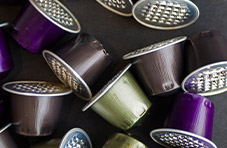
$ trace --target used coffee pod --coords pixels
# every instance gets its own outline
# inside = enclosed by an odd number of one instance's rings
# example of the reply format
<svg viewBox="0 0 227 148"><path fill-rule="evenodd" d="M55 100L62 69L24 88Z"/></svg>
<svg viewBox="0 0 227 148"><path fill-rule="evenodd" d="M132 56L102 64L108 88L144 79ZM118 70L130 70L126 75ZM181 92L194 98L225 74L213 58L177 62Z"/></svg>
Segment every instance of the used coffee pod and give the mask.
<svg viewBox="0 0 227 148"><path fill-rule="evenodd" d="M227 81L226 77L227 69L227 40L219 32L215 31L205 31L200 33L193 35L187 43L185 47L187 58L187 68L188 76L183 80L182 85L182 89L185 91L191 92L199 94L203 96L207 96L219 94L227 91Z"/></svg>
<svg viewBox="0 0 227 148"><path fill-rule="evenodd" d="M74 34L80 32L80 25L75 17L60 1L56 0L29 0L25 6L19 14L13 24L13 28L12 35L19 44L24 48L31 52L36 53L41 53L42 50L51 47L57 39L60 39L66 32Z"/></svg>
<svg viewBox="0 0 227 148"><path fill-rule="evenodd" d="M17 148L17 147L14 141L11 137L8 131L9 127L10 129L11 124L9 124L4 127L0 129L0 148Z"/></svg>
<svg viewBox="0 0 227 148"><path fill-rule="evenodd" d="M74 128L72 129L66 133L66 134L61 141L61 139L53 139L46 142L35 145L30 147L31 148L92 148L92 144L89 137L85 131L79 128Z"/></svg>
<svg viewBox="0 0 227 148"><path fill-rule="evenodd" d="M10 70L12 69L13 65L12 59L10 54L9 51L8 46L6 42L6 38L4 34L3 27L8 26L8 23L2 23L4 24L0 24L0 80L5 78Z"/></svg>
<svg viewBox="0 0 227 148"><path fill-rule="evenodd" d="M139 141L131 137L121 133L117 133L113 135L108 139L108 140L103 146L102 148L149 148L146 145Z"/></svg>
<svg viewBox="0 0 227 148"><path fill-rule="evenodd" d="M91 88L94 84L101 76L102 74L111 62L112 61L110 55L106 51L98 40L93 37L86 34L79 34L76 38L72 40L67 44L60 48L54 53L50 51L46 50L43 51L43 56L50 67L57 77L66 85L72 88L76 95L85 100L90 100L92 96L92 92Z"/></svg>
<svg viewBox="0 0 227 148"><path fill-rule="evenodd" d="M158 95L166 93L177 89L180 88L180 85L184 76L183 75L184 62L183 61L183 50L182 45L186 39L188 37L182 36L160 42L149 46L129 53L123 56L123 59L126 60L131 59L134 64L135 67L139 77L143 83L149 95Z"/></svg>
<svg viewBox="0 0 227 148"><path fill-rule="evenodd" d="M15 131L19 134L27 136L47 136L51 134L55 127L58 121L59 115L61 110L61 106L63 101L63 96L70 94L72 92L71 89L62 84L48 82L42 81L14 81L16 82L11 82L3 84L3 89L11 94L11 104L12 120Z"/></svg>
<svg viewBox="0 0 227 148"><path fill-rule="evenodd" d="M119 15L124 16L132 16L132 12L133 2L132 0L95 0L105 8Z"/></svg>
<svg viewBox="0 0 227 148"><path fill-rule="evenodd" d="M173 105L171 110L168 115L165 123L164 128L156 129L151 131L150 135L154 141L161 145L165 147L171 148L175 147L194 148L217 148L215 144L211 141L213 124L214 108L214 104L209 100L203 97L196 94L188 93L182 93L176 99Z"/></svg>
<svg viewBox="0 0 227 148"><path fill-rule="evenodd" d="M151 104L147 97L139 86L134 78L128 69L132 66L129 64L121 71L101 89L83 109L83 111L85 111L90 107L98 114L110 123L115 126L121 129L126 130L130 129L130 128L139 124L141 120L145 115L148 111L151 106Z"/></svg>
<svg viewBox="0 0 227 148"><path fill-rule="evenodd" d="M133 15L134 18L141 24L145 26L153 29L166 30L172 30L186 27L190 25L195 22L198 18L200 13L198 8L194 3L189 0L139 0L133 7L132 11Z"/></svg>

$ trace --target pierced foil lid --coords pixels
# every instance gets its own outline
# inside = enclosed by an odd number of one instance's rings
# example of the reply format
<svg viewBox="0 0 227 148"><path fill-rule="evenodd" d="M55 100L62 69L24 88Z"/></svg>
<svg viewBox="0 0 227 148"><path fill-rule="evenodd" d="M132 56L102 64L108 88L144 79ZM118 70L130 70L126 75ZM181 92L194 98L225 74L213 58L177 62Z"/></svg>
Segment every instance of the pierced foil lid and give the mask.
<svg viewBox="0 0 227 148"><path fill-rule="evenodd" d="M68 132L67 133L64 137L61 143L59 148L92 148L92 144L89 137L85 131L79 128L74 128L72 129Z"/></svg>
<svg viewBox="0 0 227 148"><path fill-rule="evenodd" d="M126 16L132 16L132 8L133 4L131 0L97 0L97 2L107 9L119 15Z"/></svg>
<svg viewBox="0 0 227 148"><path fill-rule="evenodd" d="M78 21L75 17L60 1L56 0L29 0L32 5L46 18L53 23L62 29L71 33L76 33L80 32L80 25Z"/></svg>
<svg viewBox="0 0 227 148"><path fill-rule="evenodd" d="M150 132L150 135L153 140L159 144L165 147L172 148L176 147L179 148L179 147L184 148L217 148L217 146L211 141L201 136L197 135L196 134L180 130L164 128L162 129L157 129Z"/></svg>
<svg viewBox="0 0 227 148"><path fill-rule="evenodd" d="M190 25L196 21L198 19L199 15L199 10L196 5L192 2L188 0L139 0L133 7L133 16L138 22L147 27L155 29L166 30L170 30L182 28Z"/></svg>
<svg viewBox="0 0 227 148"><path fill-rule="evenodd" d="M207 96L219 94L224 92L227 91L227 61L222 61L224 62L219 62L212 64L207 65L200 68L194 71L187 76L183 81L181 85L183 90L187 92L197 93L198 94L203 96Z"/></svg>
<svg viewBox="0 0 227 148"><path fill-rule="evenodd" d="M61 96L69 94L73 91L72 90L66 86L62 84L55 83L42 81L14 81L16 82L11 82L5 83L2 87L4 90L10 93L18 95L31 96Z"/></svg>
<svg viewBox="0 0 227 148"><path fill-rule="evenodd" d="M91 96L92 98L92 93L89 87L86 83L80 76L77 72L72 69L67 63L58 56L52 52L50 51L44 50L43 52L43 56L50 67L57 77L66 85L72 88L76 95L85 100L90 100Z"/></svg>
<svg viewBox="0 0 227 148"><path fill-rule="evenodd" d="M185 36L181 36L179 37L178 37L164 41L157 43L151 45L143 48L129 53L123 56L124 61L125 60L133 58L147 54L154 52L167 47L184 41L188 38Z"/></svg>
<svg viewBox="0 0 227 148"><path fill-rule="evenodd" d="M82 110L83 111L85 111L98 101L107 91L111 89L114 84L124 75L131 66L133 64L128 64L128 65L111 79L99 92L86 104Z"/></svg>

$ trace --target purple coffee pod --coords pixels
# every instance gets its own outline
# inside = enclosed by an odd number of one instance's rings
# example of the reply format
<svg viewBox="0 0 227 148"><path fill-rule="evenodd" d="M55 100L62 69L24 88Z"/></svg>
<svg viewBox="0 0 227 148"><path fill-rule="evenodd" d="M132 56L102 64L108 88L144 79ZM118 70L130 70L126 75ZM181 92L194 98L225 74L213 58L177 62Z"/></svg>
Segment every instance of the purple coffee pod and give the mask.
<svg viewBox="0 0 227 148"><path fill-rule="evenodd" d="M11 137L8 131L9 127L10 129L11 124L11 123L9 124L4 127L0 129L0 148L17 148L17 147L15 143Z"/></svg>
<svg viewBox="0 0 227 148"><path fill-rule="evenodd" d="M185 91L191 92L199 94L203 96L207 96L219 94L227 91L226 73L227 71L227 40L219 32L215 31L206 31L199 33L192 36L189 41L185 44L185 48L187 57L187 70L188 76L183 80L182 85L182 89Z"/></svg>
<svg viewBox="0 0 227 148"><path fill-rule="evenodd" d="M132 10L133 4L133 0L96 0L97 2L105 8L119 15L124 16L132 16Z"/></svg>
<svg viewBox="0 0 227 148"><path fill-rule="evenodd" d="M180 147L189 148L193 147L210 148L217 148L215 144L211 141L212 135L213 122L214 110L214 105L211 101L204 97L200 96L196 94L188 93L182 93L176 99L173 104L172 108L167 116L164 126L164 128L156 129L150 132L151 138L156 142L165 147Z"/></svg>
<svg viewBox="0 0 227 148"><path fill-rule="evenodd" d="M4 90L10 93L11 107L11 113L13 125L14 129L17 134L28 136L47 136L51 134L55 128L58 122L60 111L61 113L61 108L63 101L63 96L70 94L72 91L71 89L62 84L55 83L42 81L17 81L5 83L2 87Z"/></svg>
<svg viewBox="0 0 227 148"><path fill-rule="evenodd" d="M12 59L10 54L8 48L5 37L3 28L1 28L8 25L8 23L2 23L4 24L0 24L0 80L5 78L11 69L12 69L13 65Z"/></svg>
<svg viewBox="0 0 227 148"><path fill-rule="evenodd" d="M62 3L57 0L29 0L17 17L13 25L12 35L19 44L24 48L34 53L41 53L42 50L48 48L53 45L56 40L61 38L66 32L72 33L74 34L80 32L80 25L75 17Z"/></svg>
<svg viewBox="0 0 227 148"><path fill-rule="evenodd" d="M179 88L183 78L183 70L184 66L183 57L183 50L182 45L186 39L188 37L184 36L180 36L175 38L160 42L129 53L123 56L123 59L126 60L131 59L134 64L135 67L139 77L143 83L149 95L158 95L166 93L175 90Z"/></svg>
<svg viewBox="0 0 227 148"><path fill-rule="evenodd" d="M80 34L74 39L73 39L62 47L60 48L54 53L48 50L43 50L43 55L46 61L52 70L59 79L66 85L72 88L76 95L85 100L90 100L92 96L92 92L91 88L94 84L101 76L102 74L112 61L110 56L99 41L93 37L87 34Z"/></svg>

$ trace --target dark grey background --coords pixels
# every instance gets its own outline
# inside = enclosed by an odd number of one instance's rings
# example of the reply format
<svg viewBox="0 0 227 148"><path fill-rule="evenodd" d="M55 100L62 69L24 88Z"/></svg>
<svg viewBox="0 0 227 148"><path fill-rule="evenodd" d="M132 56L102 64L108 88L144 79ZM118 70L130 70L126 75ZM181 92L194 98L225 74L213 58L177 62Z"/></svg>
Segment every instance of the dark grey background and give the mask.
<svg viewBox="0 0 227 148"><path fill-rule="evenodd" d="M119 16L105 9L94 0L61 0L73 13L79 21L82 27L82 31L90 34L96 37L111 54L114 60L113 67L121 67L118 65L123 65L121 58L125 53L148 45L154 43L174 37L183 35L190 36L195 33L210 29L214 29L220 31L223 35L227 37L227 20L226 16L227 10L227 0L207 0L193 1L199 8L201 14L197 22L187 28L170 31L162 31L150 29L143 26L138 23L131 17L125 17ZM60 122L55 133L51 137L33 138L24 137L12 133L20 148L26 148L29 144L39 142L54 137L61 137L70 129L74 127L81 127L87 132L90 137L95 148L100 148L111 134L115 132L123 132L108 123L91 110L84 112L80 111L86 102L79 99L73 94L65 98L64 106L60 118ZM8 35L8 41L10 45L10 50L12 54L15 66L7 78L0 82L1 86L5 82L15 80L43 80L59 82L47 65L41 55L35 55L23 49ZM166 97L149 97L153 104L150 114L144 122L142 126L133 129L127 132L128 133L140 140L150 148L159 148L161 147L150 139L149 134L151 130L162 126L162 125L171 102L172 96ZM220 148L227 148L227 93L216 95L216 96L208 97L215 103L215 113L213 133L213 142ZM13 21L22 6L19 5L0 5L0 23ZM8 95L1 90L1 97L7 101L8 101ZM5 115L8 119L9 112ZM114 74L116 70L112 72Z"/></svg>

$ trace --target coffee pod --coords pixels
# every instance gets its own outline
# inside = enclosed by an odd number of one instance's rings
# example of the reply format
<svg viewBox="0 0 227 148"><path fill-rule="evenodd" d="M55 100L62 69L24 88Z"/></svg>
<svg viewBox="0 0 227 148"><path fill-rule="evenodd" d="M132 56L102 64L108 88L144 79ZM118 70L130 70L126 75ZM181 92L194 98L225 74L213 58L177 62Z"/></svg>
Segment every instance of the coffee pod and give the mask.
<svg viewBox="0 0 227 148"><path fill-rule="evenodd" d="M138 21L141 24L145 26L153 29L166 30L172 30L186 27L194 23L198 18L200 13L198 7L192 2L188 0L139 0L133 7L132 12L133 16L137 22Z"/></svg>
<svg viewBox="0 0 227 148"><path fill-rule="evenodd" d="M183 59L183 50L182 45L186 39L188 37L182 36L157 43L149 46L129 53L123 56L123 59L126 60L130 59L133 62L136 69L137 73L149 95L158 95L166 93L175 90L179 88L184 76L183 73L184 64Z"/></svg>
<svg viewBox="0 0 227 148"><path fill-rule="evenodd" d="M18 43L24 48L31 52L36 53L41 53L42 50L50 47L67 32L68 33L76 34L76 33L80 32L80 25L75 17L60 1L56 0L29 0L19 14L13 24L13 30L11 34Z"/></svg>
<svg viewBox="0 0 227 148"><path fill-rule="evenodd" d="M46 142L34 145L29 148L92 148L92 144L90 139L86 132L83 130L79 128L74 128L72 129L66 133L66 135L62 138L64 139L52 139Z"/></svg>
<svg viewBox="0 0 227 148"><path fill-rule="evenodd" d="M58 122L59 115L61 110L61 106L63 101L63 96L70 94L72 92L71 89L62 84L48 82L42 81L14 81L16 82L11 82L3 84L3 89L11 94L11 104L12 120L14 128L16 133L27 136L47 136L51 134L55 127Z"/></svg>
<svg viewBox="0 0 227 148"><path fill-rule="evenodd" d="M164 126L164 128L156 129L150 132L150 135L153 140L162 146L170 148L176 147L193 148L191 147L200 148L217 148L215 144L211 141L213 124L214 108L214 104L208 99L203 97L196 94L188 93L182 93L176 99L173 104L172 108L167 116Z"/></svg>
<svg viewBox="0 0 227 148"><path fill-rule="evenodd" d="M0 147L3 148L17 148L17 147L14 141L11 137L8 131L9 127L10 129L11 124L9 124L4 127L0 129Z"/></svg>
<svg viewBox="0 0 227 148"><path fill-rule="evenodd" d="M227 91L226 73L227 71L227 40L219 32L215 31L205 31L200 33L199 33L192 36L185 46L185 49L187 57L187 70L188 74L186 78L182 81L182 88L184 91L191 92L199 94L203 96L207 96L219 94Z"/></svg>
<svg viewBox="0 0 227 148"><path fill-rule="evenodd" d="M8 23L2 23L4 24L0 24L0 80L5 78L11 69L12 69L13 65L12 59L10 54L9 51L8 46L6 42L6 36L5 38L3 27L8 26Z"/></svg>
<svg viewBox="0 0 227 148"><path fill-rule="evenodd" d="M128 130L132 127L140 124L142 119L148 111L151 106L151 102L149 101L147 97L139 86L134 78L128 69L132 66L129 64L121 71L101 89L83 109L83 111L85 111L90 107L98 114L114 126L124 130Z"/></svg>
<svg viewBox="0 0 227 148"><path fill-rule="evenodd" d="M146 145L136 139L133 138L124 134L120 133L115 133L117 134L112 135L108 140L103 146L102 148L149 148Z"/></svg>
<svg viewBox="0 0 227 148"><path fill-rule="evenodd" d="M132 0L96 0L97 2L105 8L119 15L124 16L132 16L132 12L133 2Z"/></svg>
<svg viewBox="0 0 227 148"><path fill-rule="evenodd" d="M50 51L46 50L43 51L43 56L50 67L57 77L66 85L72 88L76 95L85 100L90 100L92 96L92 92L91 88L95 83L100 78L102 74L112 61L110 55L106 51L98 40L93 37L86 34L79 34L76 38L72 40L67 44L60 48L54 53Z"/></svg>

